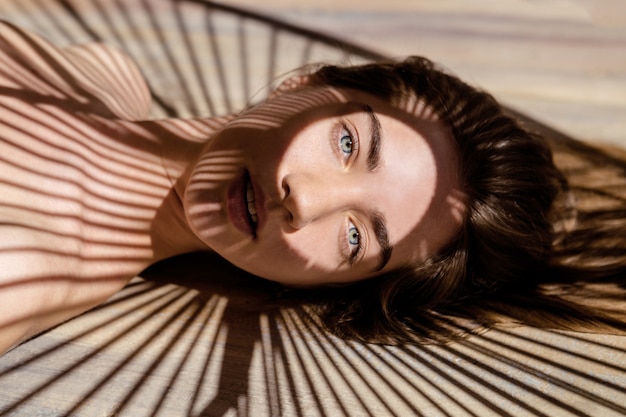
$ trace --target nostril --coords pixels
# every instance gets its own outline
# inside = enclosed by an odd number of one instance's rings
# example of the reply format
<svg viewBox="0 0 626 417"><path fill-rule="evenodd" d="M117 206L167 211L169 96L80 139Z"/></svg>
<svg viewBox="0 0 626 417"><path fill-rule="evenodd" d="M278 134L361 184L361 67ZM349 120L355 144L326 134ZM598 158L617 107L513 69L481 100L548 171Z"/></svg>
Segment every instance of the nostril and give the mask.
<svg viewBox="0 0 626 417"><path fill-rule="evenodd" d="M282 182L282 187L285 193L283 198L287 198L290 194L290 188L289 184L285 178Z"/></svg>

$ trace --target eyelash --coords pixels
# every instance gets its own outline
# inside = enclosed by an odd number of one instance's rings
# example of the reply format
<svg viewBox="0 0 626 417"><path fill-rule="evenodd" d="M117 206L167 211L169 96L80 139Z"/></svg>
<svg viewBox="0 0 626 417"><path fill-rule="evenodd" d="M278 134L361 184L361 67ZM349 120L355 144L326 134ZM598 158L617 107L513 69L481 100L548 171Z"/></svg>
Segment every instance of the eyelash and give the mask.
<svg viewBox="0 0 626 417"><path fill-rule="evenodd" d="M355 263L363 249L363 239L361 234L356 226L352 221L348 221L348 229L346 235L346 243L348 250L349 254L348 261L349 265L353 265ZM356 237L358 238L358 243L351 243L351 232L353 228L356 233ZM357 246L354 248L350 248L355 245Z"/></svg>
<svg viewBox="0 0 626 417"><path fill-rule="evenodd" d="M335 137L338 137L338 152L341 157L345 159L348 159L354 155L359 149L359 141L357 136L348 128L347 123L342 121L337 126ZM345 251L344 253L348 253L348 261L349 265L353 265L357 260L363 249L363 237L357 226L352 221L348 221L348 223L344 241ZM349 144L350 148L349 151L345 151L343 140L348 137L350 141ZM351 234L354 228L358 242L356 243L352 243Z"/></svg>
<svg viewBox="0 0 626 417"><path fill-rule="evenodd" d="M344 159L349 158L357 153L359 146L359 142L358 138L352 131L348 126L347 123L342 121L337 126L335 133L333 137L338 138L337 144L339 156ZM351 149L348 151L344 150L342 140L349 137Z"/></svg>

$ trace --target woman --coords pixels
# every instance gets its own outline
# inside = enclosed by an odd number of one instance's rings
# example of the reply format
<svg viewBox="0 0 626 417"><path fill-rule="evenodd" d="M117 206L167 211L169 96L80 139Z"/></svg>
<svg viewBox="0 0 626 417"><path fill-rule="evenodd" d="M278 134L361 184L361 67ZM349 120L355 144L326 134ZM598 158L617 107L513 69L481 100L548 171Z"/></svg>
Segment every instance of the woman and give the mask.
<svg viewBox="0 0 626 417"><path fill-rule="evenodd" d="M562 175L553 165L549 149L542 140L519 127L491 97L436 69L424 59L344 69L329 67L312 74L288 79L270 99L236 115L200 120L149 120L150 95L137 68L121 52L99 44L59 49L39 37L4 23L0 31L0 127L0 217L2 222L0 351L105 301L151 263L186 252L211 249L247 272L291 286L307 288L335 333L378 342L395 342L455 333L445 317L471 317L488 324L489 299L536 292L550 275L555 240L553 224L567 230L569 210ZM484 311L471 308L479 300L488 300Z"/></svg>
<svg viewBox="0 0 626 417"><path fill-rule="evenodd" d="M583 331L625 332L626 328L626 174L626 152L613 148L600 149L575 141L545 127L528 122L529 126L523 127L491 97L436 69L430 62L417 58L400 63L378 64L357 68L324 68L315 75L320 85L368 90L384 100L401 103L407 97L420 97L449 127L458 150L459 182L456 189L461 194L463 221L451 239L425 261L406 265L400 269L331 293L321 292L315 299L317 312L331 331L344 337L388 343L434 340L444 340L499 323L523 323L541 327Z"/></svg>

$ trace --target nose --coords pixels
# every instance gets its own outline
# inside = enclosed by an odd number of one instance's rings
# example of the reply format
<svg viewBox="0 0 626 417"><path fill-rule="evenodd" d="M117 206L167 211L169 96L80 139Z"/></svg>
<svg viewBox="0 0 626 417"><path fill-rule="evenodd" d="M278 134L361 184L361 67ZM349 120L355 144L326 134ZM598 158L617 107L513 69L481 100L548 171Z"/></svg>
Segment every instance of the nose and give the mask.
<svg viewBox="0 0 626 417"><path fill-rule="evenodd" d="M295 174L285 176L282 185L285 192L283 203L289 214L288 223L295 229L300 229L315 221L336 213L340 213L357 204L358 192L356 184L351 184L349 180L341 175L320 175Z"/></svg>

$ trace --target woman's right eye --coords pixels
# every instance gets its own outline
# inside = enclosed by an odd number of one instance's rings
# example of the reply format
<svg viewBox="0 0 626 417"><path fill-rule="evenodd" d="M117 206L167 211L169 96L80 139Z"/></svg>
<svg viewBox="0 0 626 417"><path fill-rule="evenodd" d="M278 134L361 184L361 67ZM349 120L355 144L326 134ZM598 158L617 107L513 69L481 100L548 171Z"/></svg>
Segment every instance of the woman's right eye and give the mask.
<svg viewBox="0 0 626 417"><path fill-rule="evenodd" d="M343 122L338 125L334 135L337 145L339 152L339 156L345 159L349 159L358 149L358 140L357 138L348 127L346 123Z"/></svg>
<svg viewBox="0 0 626 417"><path fill-rule="evenodd" d="M342 128L341 132L341 136L339 144L342 152L348 154L352 154L353 150L353 145L354 145L351 133L345 128Z"/></svg>

